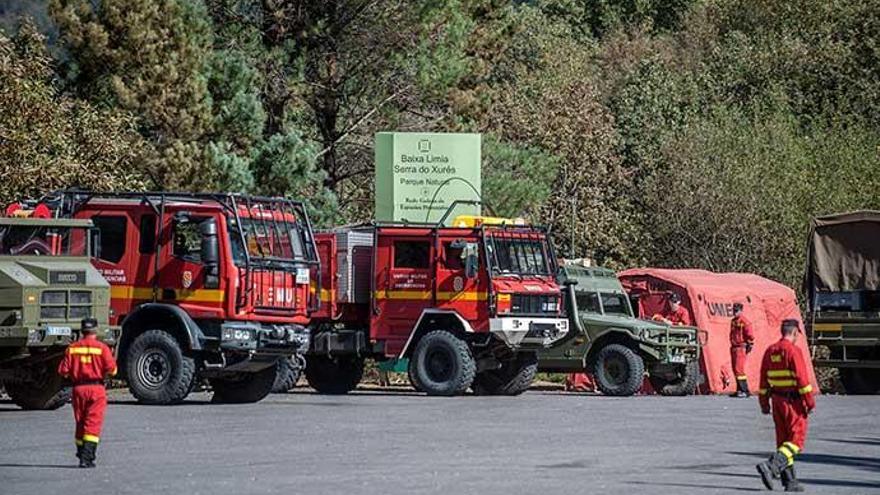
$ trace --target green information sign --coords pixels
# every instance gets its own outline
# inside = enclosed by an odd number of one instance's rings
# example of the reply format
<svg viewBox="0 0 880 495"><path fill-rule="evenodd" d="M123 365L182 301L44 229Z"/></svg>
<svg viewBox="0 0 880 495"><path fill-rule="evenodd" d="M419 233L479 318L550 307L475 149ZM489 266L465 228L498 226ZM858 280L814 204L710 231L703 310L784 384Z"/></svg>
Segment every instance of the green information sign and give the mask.
<svg viewBox="0 0 880 495"><path fill-rule="evenodd" d="M440 220L454 200L478 200L481 194L481 138L479 134L433 133L403 133L383 132L376 135L375 157L376 171L375 196L375 218L381 221L435 222ZM479 206L459 205L449 219L458 215L480 215Z"/></svg>

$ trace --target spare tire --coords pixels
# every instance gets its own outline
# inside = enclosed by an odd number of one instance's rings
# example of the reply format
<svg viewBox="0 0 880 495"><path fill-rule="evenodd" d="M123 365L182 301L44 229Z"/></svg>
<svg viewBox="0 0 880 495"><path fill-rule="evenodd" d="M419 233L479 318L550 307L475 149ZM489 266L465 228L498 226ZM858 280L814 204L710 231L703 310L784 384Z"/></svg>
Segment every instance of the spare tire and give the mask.
<svg viewBox="0 0 880 495"><path fill-rule="evenodd" d="M671 381L661 377L649 376L649 381L656 392L665 396L682 396L691 395L695 392L698 381L699 373L699 365L697 361L692 361L680 367L679 376Z"/></svg>
<svg viewBox="0 0 880 495"><path fill-rule="evenodd" d="M475 395L504 395L513 396L522 394L529 388L535 377L538 367L538 359L536 354L531 352L519 352L513 358L503 362L500 369L483 371L475 376L472 386Z"/></svg>
<svg viewBox="0 0 880 495"><path fill-rule="evenodd" d="M257 402L269 395L276 380L276 366L270 366L257 372L241 373L234 377L226 378L214 378L209 380L214 393L212 403L250 403Z"/></svg>
<svg viewBox="0 0 880 495"><path fill-rule="evenodd" d="M596 356L593 368L593 374L598 388L603 394L611 396L631 396L639 390L643 383L645 367L643 359L633 350L623 344L609 344L601 349Z"/></svg>
<svg viewBox="0 0 880 495"><path fill-rule="evenodd" d="M447 331L438 330L427 333L420 339L410 359L411 373L415 386L429 395L450 396L464 393L472 384L475 376L476 364L467 343Z"/></svg>

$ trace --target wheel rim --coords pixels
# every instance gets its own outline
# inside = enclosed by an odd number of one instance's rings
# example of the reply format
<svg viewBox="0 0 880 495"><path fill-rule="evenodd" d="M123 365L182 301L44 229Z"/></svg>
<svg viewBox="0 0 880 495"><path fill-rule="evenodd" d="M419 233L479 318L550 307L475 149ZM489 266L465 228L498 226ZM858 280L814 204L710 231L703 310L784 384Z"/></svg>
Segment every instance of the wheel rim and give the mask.
<svg viewBox="0 0 880 495"><path fill-rule="evenodd" d="M171 369L170 361L167 355L163 352L157 349L153 349L146 352L139 356L137 364L137 370L139 381L146 387L153 390L158 389L168 381Z"/></svg>
<svg viewBox="0 0 880 495"><path fill-rule="evenodd" d="M429 379L433 382L440 383L449 381L453 375L454 363L452 355L447 348L434 348L429 351L426 356L426 372Z"/></svg>
<svg viewBox="0 0 880 495"><path fill-rule="evenodd" d="M612 384L616 386L625 383L628 378L628 372L626 364L622 358L618 356L612 356L605 360L603 366L605 375Z"/></svg>

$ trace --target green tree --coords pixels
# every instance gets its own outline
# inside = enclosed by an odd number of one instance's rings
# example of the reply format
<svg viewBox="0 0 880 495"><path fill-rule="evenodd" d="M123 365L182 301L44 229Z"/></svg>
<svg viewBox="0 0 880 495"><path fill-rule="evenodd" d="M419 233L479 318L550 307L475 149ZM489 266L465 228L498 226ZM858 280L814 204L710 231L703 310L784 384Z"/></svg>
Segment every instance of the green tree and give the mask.
<svg viewBox="0 0 880 495"><path fill-rule="evenodd" d="M104 190L144 187L141 159L145 144L136 131L134 120L125 112L97 108L84 101L62 94L53 84L54 75L53 62L46 49L45 39L32 24L25 23L15 40L0 34L0 147L0 200L4 203L24 197L38 197L50 190L75 186Z"/></svg>

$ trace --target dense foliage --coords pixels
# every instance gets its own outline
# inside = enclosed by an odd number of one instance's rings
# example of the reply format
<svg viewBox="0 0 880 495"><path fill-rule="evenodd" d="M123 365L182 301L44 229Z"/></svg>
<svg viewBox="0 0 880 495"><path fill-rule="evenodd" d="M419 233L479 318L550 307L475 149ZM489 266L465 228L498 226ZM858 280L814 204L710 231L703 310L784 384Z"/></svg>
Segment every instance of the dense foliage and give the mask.
<svg viewBox="0 0 880 495"><path fill-rule="evenodd" d="M373 134L379 130L481 132L484 136L484 194L500 215L528 215L551 226L563 256L589 256L614 267L642 264L754 271L796 286L802 270L806 229L810 216L847 209L880 208L880 62L880 0L826 2L822 0L534 0L530 1L276 0L50 0L42 2L11 2L0 17L0 200L65 185L233 190L307 198L320 224L368 219L372 210ZM22 14L37 18L20 29Z"/></svg>

